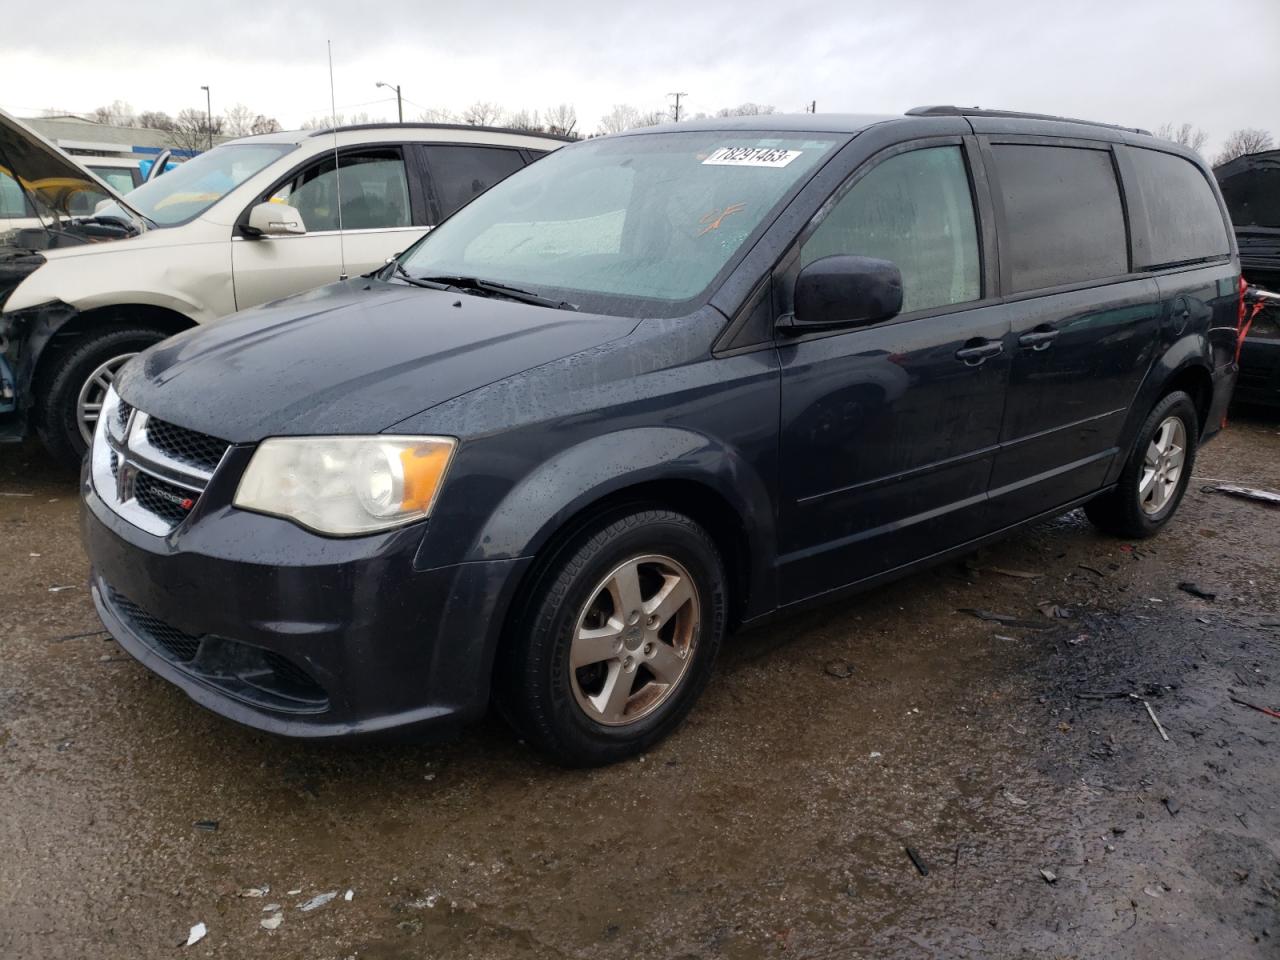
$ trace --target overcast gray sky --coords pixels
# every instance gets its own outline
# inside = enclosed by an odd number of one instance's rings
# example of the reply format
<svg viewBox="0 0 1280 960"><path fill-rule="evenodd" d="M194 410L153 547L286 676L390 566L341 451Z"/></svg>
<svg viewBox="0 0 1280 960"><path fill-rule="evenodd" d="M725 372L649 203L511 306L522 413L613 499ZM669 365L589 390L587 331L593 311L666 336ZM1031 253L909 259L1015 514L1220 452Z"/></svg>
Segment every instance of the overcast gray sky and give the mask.
<svg viewBox="0 0 1280 960"><path fill-rule="evenodd" d="M564 0L411 3L319 0L287 5L261 0L227 0L198 6L185 0L120 7L72 0L57 0L56 29L37 28L29 16L5 16L0 45L0 106L22 117L52 106L82 113L120 97L139 111L205 107L201 84L211 85L215 113L238 101L293 128L330 107L325 41L333 40L337 110L394 119L394 106L374 81L402 84L408 119L424 107L462 108L479 99L532 110L563 101L576 105L580 130L592 132L613 103L630 103L643 110L662 109L670 91L688 91L686 106L693 113L751 100L795 112L816 98L819 111L897 112L922 103L955 103L1048 112L1153 128L1166 121L1193 123L1209 132L1211 151L1235 128L1255 125L1280 134L1280 0L894 0L890 3L847 0L605 3Z"/></svg>

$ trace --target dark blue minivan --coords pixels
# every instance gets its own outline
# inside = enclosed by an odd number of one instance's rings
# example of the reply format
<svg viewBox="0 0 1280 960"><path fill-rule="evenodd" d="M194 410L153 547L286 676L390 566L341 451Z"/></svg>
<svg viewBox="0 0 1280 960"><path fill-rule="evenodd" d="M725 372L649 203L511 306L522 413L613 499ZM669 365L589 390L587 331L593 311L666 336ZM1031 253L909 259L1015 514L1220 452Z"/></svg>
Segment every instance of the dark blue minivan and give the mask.
<svg viewBox="0 0 1280 960"><path fill-rule="evenodd" d="M581 142L546 156L475 199L380 272L266 306L166 340L129 363L108 395L83 477L84 529L99 615L123 647L207 708L259 729L305 738L451 729L496 705L521 735L566 764L606 763L645 749L676 726L705 687L725 633L791 607L872 585L955 555L1038 519L1082 505L1099 528L1131 538L1154 535L1178 508L1200 443L1219 429L1232 388L1242 300L1237 250L1214 178L1194 153L1134 129L1004 112L929 106L901 116L773 116L683 123Z"/></svg>

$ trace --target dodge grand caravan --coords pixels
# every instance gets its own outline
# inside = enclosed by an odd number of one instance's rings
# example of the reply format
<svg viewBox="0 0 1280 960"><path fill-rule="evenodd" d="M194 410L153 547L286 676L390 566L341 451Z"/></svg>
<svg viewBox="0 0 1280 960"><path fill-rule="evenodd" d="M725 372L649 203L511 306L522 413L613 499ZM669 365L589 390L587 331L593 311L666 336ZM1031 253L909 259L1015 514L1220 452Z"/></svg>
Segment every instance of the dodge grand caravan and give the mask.
<svg viewBox="0 0 1280 960"><path fill-rule="evenodd" d="M1191 475L1198 445L1219 429L1232 386L1241 300L1238 259L1216 184L1195 154L1137 131L1073 121L934 107L895 117L805 115L694 122L585 141L557 151L472 201L376 276L345 281L172 338L128 363L107 395L83 481L84 528L97 610L123 648L208 708L260 730L311 738L452 728L495 704L522 735L565 764L605 763L642 750L676 727L706 685L724 634L774 613L917 570L1036 520L1082 505L1099 528L1129 537L1151 536L1172 518Z"/></svg>
<svg viewBox="0 0 1280 960"><path fill-rule="evenodd" d="M107 386L128 358L171 334L245 308L332 282L344 271L354 276L382 266L390 256L407 248L431 226L501 178L563 143L563 138L485 128L422 124L354 126L332 131L296 131L250 137L219 145L121 197L38 134L0 111L0 440L18 440L33 428L50 452L76 466L88 446Z"/></svg>

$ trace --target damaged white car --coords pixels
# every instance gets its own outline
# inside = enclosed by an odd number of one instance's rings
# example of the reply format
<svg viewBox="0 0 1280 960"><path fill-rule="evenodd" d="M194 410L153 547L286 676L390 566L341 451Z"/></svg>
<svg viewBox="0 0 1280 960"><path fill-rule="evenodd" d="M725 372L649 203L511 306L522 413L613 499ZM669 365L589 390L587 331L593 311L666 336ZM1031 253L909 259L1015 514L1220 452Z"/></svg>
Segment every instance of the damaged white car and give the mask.
<svg viewBox="0 0 1280 960"><path fill-rule="evenodd" d="M134 354L176 332L239 310L373 270L488 187L564 142L558 137L468 126L377 124L263 135L225 143L122 196L22 123L0 111L0 441L20 440L33 430L55 458L78 464L87 446L105 394L117 370Z"/></svg>

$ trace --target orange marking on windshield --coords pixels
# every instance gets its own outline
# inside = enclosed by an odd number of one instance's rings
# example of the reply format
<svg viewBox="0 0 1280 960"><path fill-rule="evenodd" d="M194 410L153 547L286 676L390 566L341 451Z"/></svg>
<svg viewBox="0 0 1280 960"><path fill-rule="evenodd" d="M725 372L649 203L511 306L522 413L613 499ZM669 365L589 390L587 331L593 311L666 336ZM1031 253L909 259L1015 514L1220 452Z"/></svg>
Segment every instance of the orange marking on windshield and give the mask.
<svg viewBox="0 0 1280 960"><path fill-rule="evenodd" d="M745 203L738 203L727 206L723 211L712 211L698 221L705 226L696 236L701 236L720 227L724 218L734 213L742 211L745 207Z"/></svg>

